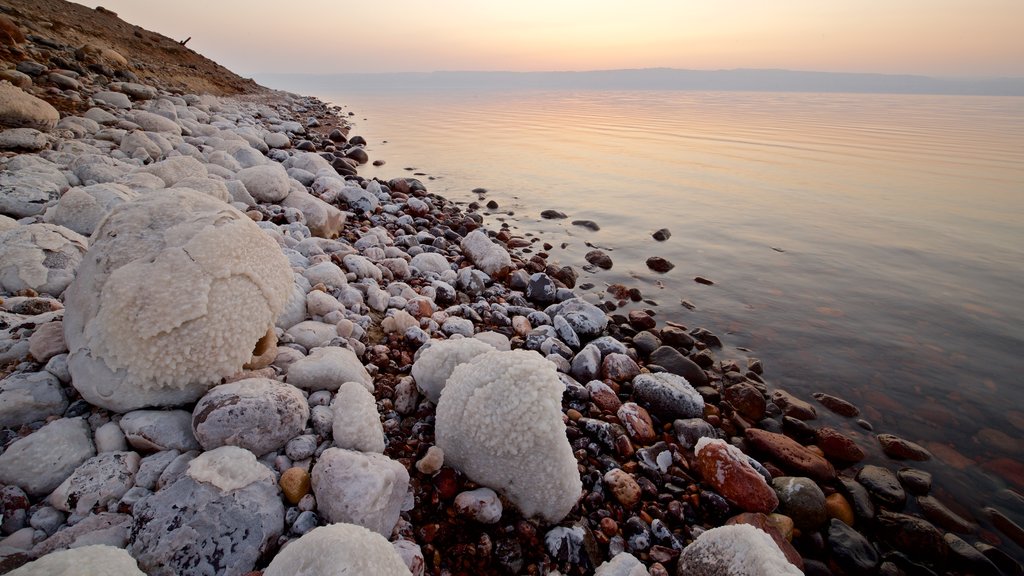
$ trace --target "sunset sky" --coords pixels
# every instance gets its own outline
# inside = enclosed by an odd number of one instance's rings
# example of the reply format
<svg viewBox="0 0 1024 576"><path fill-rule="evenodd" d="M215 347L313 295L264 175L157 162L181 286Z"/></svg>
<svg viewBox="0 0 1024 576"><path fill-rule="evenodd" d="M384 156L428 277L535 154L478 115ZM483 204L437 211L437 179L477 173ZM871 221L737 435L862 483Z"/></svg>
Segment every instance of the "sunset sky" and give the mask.
<svg viewBox="0 0 1024 576"><path fill-rule="evenodd" d="M264 0L104 0L81 3L93 7L99 4L118 13L122 19L179 40L191 36L188 46L241 74L281 73L395 72L449 70L581 70L660 67L704 69L767 68L852 72L912 73L939 76L1024 76L1024 0L788 0L780 3L761 0L640 0L633 2L602 0L519 0L513 3L490 0L387 0L352 2L329 0L268 1Z"/></svg>

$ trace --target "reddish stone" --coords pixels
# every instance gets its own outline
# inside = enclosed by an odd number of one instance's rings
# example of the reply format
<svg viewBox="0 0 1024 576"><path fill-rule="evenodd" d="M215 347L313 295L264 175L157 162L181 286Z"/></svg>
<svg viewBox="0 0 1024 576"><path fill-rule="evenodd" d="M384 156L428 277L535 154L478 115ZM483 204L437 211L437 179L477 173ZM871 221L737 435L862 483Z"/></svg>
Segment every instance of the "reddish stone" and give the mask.
<svg viewBox="0 0 1024 576"><path fill-rule="evenodd" d="M616 353L610 353L602 360L602 373L604 378L612 380L616 382L625 382L630 381L640 373L640 369L636 362L624 354Z"/></svg>
<svg viewBox="0 0 1024 576"><path fill-rule="evenodd" d="M740 414L749 421L756 422L764 418L766 410L766 400L759 390L752 384L745 382L741 382L725 389L724 398Z"/></svg>
<svg viewBox="0 0 1024 576"><path fill-rule="evenodd" d="M447 467L443 467L438 473L433 476L432 482L440 498L445 500L453 498L458 493L459 489L457 474L454 469Z"/></svg>
<svg viewBox="0 0 1024 576"><path fill-rule="evenodd" d="M851 417L858 416L860 412L857 407L845 400L825 393L815 393L811 395L820 403L828 409L842 416Z"/></svg>
<svg viewBox="0 0 1024 576"><path fill-rule="evenodd" d="M851 505L847 499L841 494L837 492L826 496L826 511L828 518L836 518L843 522L849 526L853 526L855 519L855 514Z"/></svg>
<svg viewBox="0 0 1024 576"><path fill-rule="evenodd" d="M641 310L631 310L628 315L630 325L635 329L639 331L653 329L656 325L656 320L647 313Z"/></svg>
<svg viewBox="0 0 1024 576"><path fill-rule="evenodd" d="M778 389L771 392L771 400L782 410L784 415L801 420L807 420L816 419L816 411L811 404L794 396L785 390Z"/></svg>
<svg viewBox="0 0 1024 576"><path fill-rule="evenodd" d="M747 524L756 527L771 536L773 540L785 556L788 561L803 572L804 566L802 558L797 550L792 545L768 518L765 514L759 513L742 513L731 518L726 521L726 525Z"/></svg>
<svg viewBox="0 0 1024 576"><path fill-rule="evenodd" d="M648 413L643 407L631 402L623 403L616 413L618 418L625 428L630 437L643 447L654 443L659 438L658 434Z"/></svg>
<svg viewBox="0 0 1024 576"><path fill-rule="evenodd" d="M749 463L746 456L737 448L721 440L701 439L698 443L696 455L696 466L704 481L713 487L715 491L745 511L770 513L779 505L777 494L766 482L764 478Z"/></svg>
<svg viewBox="0 0 1024 576"><path fill-rule="evenodd" d="M592 381L586 385L592 401L600 410L613 413L617 412L622 403L612 388L600 381Z"/></svg>
<svg viewBox="0 0 1024 576"><path fill-rule="evenodd" d="M749 427L745 432L745 437L752 448L768 456L784 469L792 472L796 475L803 475L819 481L826 481L833 480L836 476L834 468L827 460L788 437L783 435Z"/></svg>
<svg viewBox="0 0 1024 576"><path fill-rule="evenodd" d="M1024 489L1024 463L1016 459L1004 458L999 458L984 463L981 467L997 475L1021 489Z"/></svg>
<svg viewBox="0 0 1024 576"><path fill-rule="evenodd" d="M614 468L606 473L603 479L604 483L618 502L627 508L633 508L640 500L642 492L640 487L632 475L618 468Z"/></svg>
<svg viewBox="0 0 1024 576"><path fill-rule="evenodd" d="M877 438L881 446L884 453L891 458L896 459L903 459L919 461L929 460L932 456L925 448L915 443L890 434L879 434Z"/></svg>
<svg viewBox="0 0 1024 576"><path fill-rule="evenodd" d="M852 463L861 461L865 458L865 454L861 448L856 444L854 440L848 437L831 427L822 427L817 430L817 445L828 459L845 463Z"/></svg>

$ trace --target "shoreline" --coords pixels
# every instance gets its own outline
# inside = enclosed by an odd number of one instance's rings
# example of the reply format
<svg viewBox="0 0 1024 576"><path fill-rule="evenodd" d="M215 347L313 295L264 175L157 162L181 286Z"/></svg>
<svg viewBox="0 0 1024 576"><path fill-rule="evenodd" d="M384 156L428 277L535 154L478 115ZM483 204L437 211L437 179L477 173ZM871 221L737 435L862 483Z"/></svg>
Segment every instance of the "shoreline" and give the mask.
<svg viewBox="0 0 1024 576"><path fill-rule="evenodd" d="M766 388L758 361L743 364L714 355L722 343L714 334L658 322L642 312L611 316L611 327L572 342L575 330L560 331L553 305L570 300L577 273L572 267L551 267L542 255L522 253L531 240L504 230L489 236L509 257L509 265L484 274L484 258L471 256L463 241L482 221L412 179L397 177L375 185L358 177L358 166L369 162L341 117L317 99L281 93L216 102L172 94L153 86L120 86L131 108L104 105L85 74L74 91L107 111L114 120L70 121L42 133L44 154L67 143L65 156L51 155L65 179L75 161L90 154L111 158L117 177L136 193L153 185L135 178L145 167L197 150L204 161L212 157L186 138L199 139L200 125L243 130L247 158L259 141L267 148L257 166L289 161L299 151L332 153L333 178L361 184L337 189L315 185L320 172L288 173L307 195L348 214L343 228L323 223L320 237L305 234L322 213L335 214L314 201L299 209L270 200L241 206L287 254L290 267L303 271L330 262L346 276L335 283L307 279L300 319L335 326L336 333L316 344L352 350L373 382L375 403L388 447L382 453L406 469L416 505L398 520L393 533L419 550L406 564L455 573L589 573L619 550L633 553L651 574L674 573L681 552L701 533L758 504L729 502L720 493L741 494L781 477L815 475L822 499L799 503L784 517L740 516L740 522L758 524L784 548L797 529L790 558L808 573L828 573L828 562L848 570L870 559L847 556L869 540L910 555L889 554L884 561L903 570L949 555L975 570L987 569L986 561L957 546L932 524L958 519L934 498L932 522L888 512L876 516L870 505L893 497L891 483L921 492L925 474L888 475L873 469L866 477L835 479L859 448L839 431L823 432L806 423L809 410L854 411L834 398L814 404ZM558 370L566 391L560 408L584 486L581 502L562 520L554 524L525 519L507 503L497 524L482 524L472 511L455 512L454 498L479 486L450 466L426 474L419 467L433 444L434 403L421 399L410 373L421 343L459 334L471 338L482 331L489 344L541 351ZM172 448L156 449L126 432L121 415L87 403L52 358L62 356L63 337L52 326L65 307L57 298L4 295L6 353L4 378L37 373L56 378L66 406L37 419L5 426L4 449L40 430L39 424L86 416L94 444L133 448L142 463L165 460ZM55 524L30 521L38 516L56 518L44 495L6 494L5 534L18 534L0 564L6 569L43 551L74 543L69 530L93 522L95 509ZM260 460L277 476L299 467L308 475L318 457L331 443L332 430L314 415L331 401L331 391L313 387L303 396L312 414L300 432ZM657 413L654 402L637 392L637 378L657 366L690 379L706 408L687 420ZM740 489L702 473L712 456L697 457L695 435L727 438L766 461ZM279 325L273 336L278 343L262 368L228 377L257 376L282 381L290 365L310 356L307 335ZM157 157L123 155L128 130L160 134L169 143L175 140L172 126L133 111L169 112L160 101L170 101L182 142L165 153L155 138ZM133 513L136 503L150 495L127 489L104 504L105 514L118 514L122 532L105 536L123 548L141 528ZM320 509L300 497L312 493L307 485L267 553L307 532ZM448 270L409 270L412 258L428 252L444 254ZM23 353L45 334L55 355L40 363ZM312 435L314 451L294 449L291 458L285 445ZM828 522L832 517L871 527L860 534ZM916 456L913 444L893 438L893 453ZM4 233L42 217L42 210L6 224ZM207 162L208 180L231 182L213 164ZM54 206L73 184L69 181L44 202ZM168 405L193 417L195 400ZM804 440L817 450L786 443L783 431ZM309 313L313 292L329 295L333 302L316 294L322 314ZM98 136L107 129L125 131L117 142ZM1006 563L997 548L988 548L988 561ZM156 439L194 430L162 429ZM197 114L218 115L224 119L203 123ZM242 191L224 186L237 204ZM728 460L730 468L746 469L743 462ZM904 506L889 499L887 506L897 512ZM79 185L96 180L75 175ZM745 431L766 428L772 436ZM621 301L632 298L622 286ZM792 496L778 488L776 498Z"/></svg>

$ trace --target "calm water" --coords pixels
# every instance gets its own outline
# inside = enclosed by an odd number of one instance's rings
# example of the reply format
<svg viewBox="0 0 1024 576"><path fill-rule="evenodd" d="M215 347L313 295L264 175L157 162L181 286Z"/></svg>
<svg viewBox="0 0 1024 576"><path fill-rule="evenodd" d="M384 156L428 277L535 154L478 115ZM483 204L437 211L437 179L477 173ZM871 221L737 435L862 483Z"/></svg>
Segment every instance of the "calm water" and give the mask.
<svg viewBox="0 0 1024 576"><path fill-rule="evenodd" d="M615 262L613 270L582 274L595 298L614 281L640 288L660 320L707 327L726 341L721 358L761 357L770 387L782 387L808 400L814 391L828 392L856 403L876 433L893 433L928 447L936 457L917 466L935 474L935 494L946 504L982 525L978 536L1022 559L1024 554L992 529L981 508L994 505L1024 525L1024 507L1003 491L1024 489L1024 98L712 92L490 91L378 92L341 86L318 95L356 113L354 132L368 138L371 158L387 160L385 167L361 169L363 176L396 177L415 167L431 190L463 203L478 199L471 189L484 186L501 207L486 218L495 227L506 221L518 234L534 234L555 245L551 259L581 267L589 243L607 250ZM820 422L838 426L856 437L874 461L896 469L865 430L819 407ZM656 254L677 265L667 275L650 272L643 261ZM545 221L538 214L549 207L569 214L569 220ZM596 233L570 224L571 219L591 219L601 226ZM673 232L668 242L654 242L650 233L665 226ZM697 275L714 280L713 287L693 282Z"/></svg>

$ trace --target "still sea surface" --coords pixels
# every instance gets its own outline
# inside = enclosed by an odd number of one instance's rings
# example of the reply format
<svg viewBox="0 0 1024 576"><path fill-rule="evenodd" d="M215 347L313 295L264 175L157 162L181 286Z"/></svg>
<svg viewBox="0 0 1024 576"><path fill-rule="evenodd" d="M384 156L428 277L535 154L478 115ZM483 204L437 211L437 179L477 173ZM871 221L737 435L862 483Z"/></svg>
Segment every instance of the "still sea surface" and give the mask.
<svg viewBox="0 0 1024 576"><path fill-rule="evenodd" d="M584 271L578 283L592 282L591 299L609 300L604 288L613 282L640 289L648 301L633 306L656 311L656 319L712 330L726 343L719 358L761 358L769 388L783 388L814 404L811 393L824 391L856 404L873 433L818 406L818 425L838 426L870 454L867 462L898 469L909 464L934 474L933 495L981 527L969 541L987 541L1022 560L1024 553L994 527L983 508L992 506L1024 525L1024 347L1024 97L668 91L398 90L361 83L311 90L279 84L275 87L313 94L353 112L353 132L366 138L371 159L386 160L384 167L362 167L360 175L385 179L417 173L430 190L460 203L496 201L500 208L485 212L488 224L551 243L550 260L580 268L591 246L605 250L615 262L611 271ZM889 432L925 446L934 456L922 464L887 460L873 435ZM653 273L644 263L649 256L662 256L676 265L666 274ZM545 208L566 212L567 220L541 220ZM650 234L661 227L671 230L671 239L657 243ZM599 232L571 225L573 219L593 220ZM695 283L696 275L714 281L712 286ZM471 190L487 188L483 201Z"/></svg>

